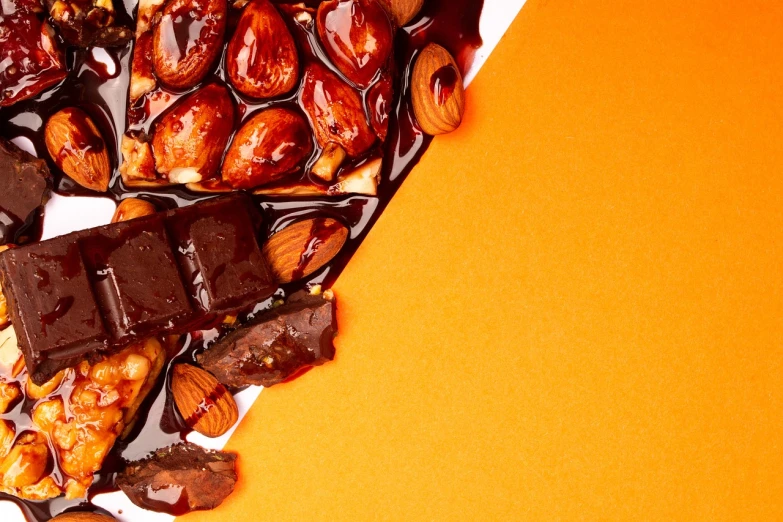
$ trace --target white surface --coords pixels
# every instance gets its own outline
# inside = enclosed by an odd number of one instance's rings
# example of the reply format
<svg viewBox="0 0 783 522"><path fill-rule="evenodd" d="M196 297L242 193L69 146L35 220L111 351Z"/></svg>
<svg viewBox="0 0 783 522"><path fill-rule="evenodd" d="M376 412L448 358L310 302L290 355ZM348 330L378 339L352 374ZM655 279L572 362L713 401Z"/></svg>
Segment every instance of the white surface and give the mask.
<svg viewBox="0 0 783 522"><path fill-rule="evenodd" d="M115 207L111 200L98 198L66 197L54 195L47 206L43 234L44 239L95 226L106 224L111 220ZM472 81L513 21L526 0L485 0L485 5L480 26L484 45L477 53L473 66L465 77L466 86ZM131 503L124 494L119 492L96 496L94 503L110 512L121 521L169 522L174 519L171 516L142 510ZM236 397L240 421L263 389L259 387L252 387L238 394ZM210 439L197 434L192 434L188 437L190 441L212 449L220 449L224 447L236 427L218 439ZM0 522L25 522L24 518L15 506L8 502L0 502Z"/></svg>

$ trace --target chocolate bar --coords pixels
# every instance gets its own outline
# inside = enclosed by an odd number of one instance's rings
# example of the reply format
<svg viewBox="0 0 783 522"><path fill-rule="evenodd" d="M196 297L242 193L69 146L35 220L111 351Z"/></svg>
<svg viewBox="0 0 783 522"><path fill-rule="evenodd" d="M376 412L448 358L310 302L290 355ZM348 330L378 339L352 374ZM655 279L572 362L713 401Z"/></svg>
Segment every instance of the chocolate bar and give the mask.
<svg viewBox="0 0 783 522"><path fill-rule="evenodd" d="M36 217L38 211L48 198L51 182L51 175L44 161L35 158L12 143L0 138L0 198L0 245L8 243L20 243L25 241L24 230Z"/></svg>
<svg viewBox="0 0 783 522"><path fill-rule="evenodd" d="M75 233L0 253L0 278L29 373L36 384L43 384L61 370L86 359L92 362L130 343L162 332L183 333L223 314L233 314L269 297L278 288L256 242L262 218L248 196L237 194L204 202L183 208Z"/></svg>
<svg viewBox="0 0 783 522"><path fill-rule="evenodd" d="M282 382L306 368L321 365L335 358L333 340L336 334L335 303L320 296L308 295L293 295L286 304L262 314L249 323L242 326L211 346L196 358L200 364L226 386L239 387L251 385L271 386Z"/></svg>

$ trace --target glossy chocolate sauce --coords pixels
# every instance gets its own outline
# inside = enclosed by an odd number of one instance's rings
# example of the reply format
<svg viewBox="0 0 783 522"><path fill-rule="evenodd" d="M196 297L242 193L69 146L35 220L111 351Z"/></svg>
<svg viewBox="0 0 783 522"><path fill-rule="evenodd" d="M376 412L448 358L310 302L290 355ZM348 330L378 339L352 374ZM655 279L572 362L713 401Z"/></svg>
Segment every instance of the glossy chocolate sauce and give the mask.
<svg viewBox="0 0 783 522"><path fill-rule="evenodd" d="M129 70L133 42L123 47L112 49L70 49L67 54L68 77L55 87L34 98L0 109L0 134L38 157L46 158L54 175L56 192L65 195L90 195L121 200L128 197L139 197L153 202L162 210L188 205L215 195L195 192L174 186L157 189L129 189L123 185L118 172L121 136L128 129L149 130L156 116L183 94L160 90L161 107L149 106L127 113ZM319 284L331 286L407 176L433 140L419 129L412 111L410 85L412 66L419 51L430 41L442 45L454 55L463 74L467 71L481 42L478 24L484 0L426 0L422 12L396 35L394 45L395 95L393 100L380 99L372 106L382 115L384 103L392 104L386 141L353 162L358 166L371 157L384 156L378 196L303 197L253 196L263 214L266 234L270 235L299 220L318 217L331 217L345 224L351 230L346 244L336 258L324 267L302 280L283 286L276 294L239 319L243 321L297 290ZM116 490L114 479L124 462L145 457L155 450L182 441L190 430L175 408L171 396L169 371L175 362L194 362L194 356L226 332L218 318L214 328L191 333L170 349L170 362L140 410L130 437L117 442L90 490L90 498L97 494ZM106 141L114 171L108 194L99 196L77 185L61 173L49 156L43 138L45 121L58 110L78 106L91 117ZM62 497L47 502L31 502L0 494L0 499L15 502L30 521L43 521L63 512L83 510L106 513L86 500L67 501ZM279 6L299 47L300 56L325 63L335 72L318 40L314 26L309 30L285 16L286 6ZM263 103L252 102L233 91L242 120L264 107L298 105L298 93ZM0 417L15 422L18 433L33 427L29 414L35 402L25 398L8 413ZM436 73L431 89L445 99L456 84L455 70L443 70ZM126 6L116 5L119 23L135 28L130 15L135 9L134 0L127 0ZM173 26L174 40L184 53L184 35L195 29L183 22ZM311 252L333 232L329 228L317 232ZM224 56L214 73L220 81L226 81ZM303 272L311 254L304 253L300 264ZM311 166L321 151L315 150L307 165ZM228 35L236 25L236 20L229 20ZM177 504L178 499L163 499L167 504ZM162 499L150 499L150 509ZM316 7L319 1L309 0L305 4ZM58 475L58 464L53 462L54 474ZM66 382L60 389L68 393Z"/></svg>

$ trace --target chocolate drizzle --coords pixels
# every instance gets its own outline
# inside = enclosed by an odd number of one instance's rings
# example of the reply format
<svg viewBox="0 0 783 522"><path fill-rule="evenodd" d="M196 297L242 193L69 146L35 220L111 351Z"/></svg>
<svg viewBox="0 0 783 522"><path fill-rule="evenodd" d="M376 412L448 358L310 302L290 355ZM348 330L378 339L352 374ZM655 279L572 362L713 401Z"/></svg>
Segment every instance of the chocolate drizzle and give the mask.
<svg viewBox="0 0 783 522"><path fill-rule="evenodd" d="M350 227L347 243L332 262L304 279L284 286L271 298L255 307L254 312L268 309L273 301L315 284L331 286L407 176L433 140L418 128L412 111L410 89L412 65L419 51L429 42L439 43L454 55L462 72L467 71L481 42L478 24L484 0L426 0L422 12L395 36L394 59L398 78L390 117L386 141L370 152L384 157L378 196L306 197L282 197L254 196L254 201L263 214L267 237L296 221L319 217L331 217ZM79 106L90 116L104 137L114 167L120 163L119 140L125 130L130 61L133 43L113 49L70 49L67 53L68 76L59 88L47 91L35 98L0 109L0 135L47 160L55 176L55 190L62 195L89 195L86 191L61 174L48 155L43 138L43 128L48 117L64 107ZM90 498L97 494L117 490L114 478L125 462L145 457L155 450L183 440L190 431L171 401L170 381L161 378L140 409L134 429L125 440L118 441L90 490ZM154 202L161 210L182 207L214 195L192 192L180 187L127 190L115 169L108 196L116 201L129 197L139 197ZM45 502L32 502L1 494L0 499L15 502L30 521L44 521L67 510L105 511L84 500L70 501L60 498ZM170 355L169 370L175 362L194 363L196 355L223 334L220 318L216 318L216 327L186 335ZM294 36L303 55L329 63L314 31L295 26ZM238 109L244 121L257 110L274 105L298 106L297 95L292 95L261 104L237 96ZM32 424L28 415L35 402L26 399L0 417L14 422L20 431ZM162 108L153 103L142 110L150 114L130 113L131 127L146 131ZM449 72L442 73L433 87L445 97L454 84ZM135 5L117 5L119 23L132 26L130 13ZM182 95L161 89L160 101L169 101ZM219 78L226 81L223 58L218 68ZM303 272L309 256L305 252L299 265ZM173 496L161 500L168 504L180 501ZM179 245L181 255L187 255L187 245ZM320 151L315 151L307 166L311 166ZM324 229L313 236L319 238L330 232ZM367 160L366 156L355 160L357 165ZM317 249L317 238L308 252ZM379 100L374 106L382 107L384 100ZM229 35L235 26L229 21ZM68 382L61 385L67 392Z"/></svg>

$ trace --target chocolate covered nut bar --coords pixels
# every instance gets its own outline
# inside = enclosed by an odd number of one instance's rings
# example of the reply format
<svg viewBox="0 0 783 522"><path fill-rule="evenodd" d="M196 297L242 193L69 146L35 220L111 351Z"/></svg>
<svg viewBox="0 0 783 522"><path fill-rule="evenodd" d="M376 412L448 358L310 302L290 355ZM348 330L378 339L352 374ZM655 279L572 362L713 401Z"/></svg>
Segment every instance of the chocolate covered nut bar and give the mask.
<svg viewBox="0 0 783 522"><path fill-rule="evenodd" d="M236 330L212 346L197 357L199 364L225 385L239 387L253 384L267 387L280 383L305 368L324 364L334 358L335 352L333 341L336 331L335 302L320 296L292 296L289 302L260 316L250 323Z"/></svg>
<svg viewBox="0 0 783 522"><path fill-rule="evenodd" d="M261 253L257 239L261 218L248 197L237 194L184 208L79 232L0 253L0 278L27 367L33 382L40 384L49 380L58 372L86 360L93 362L127 344L162 332L175 333L195 329L199 324L222 314L234 313L269 297L277 288Z"/></svg>

